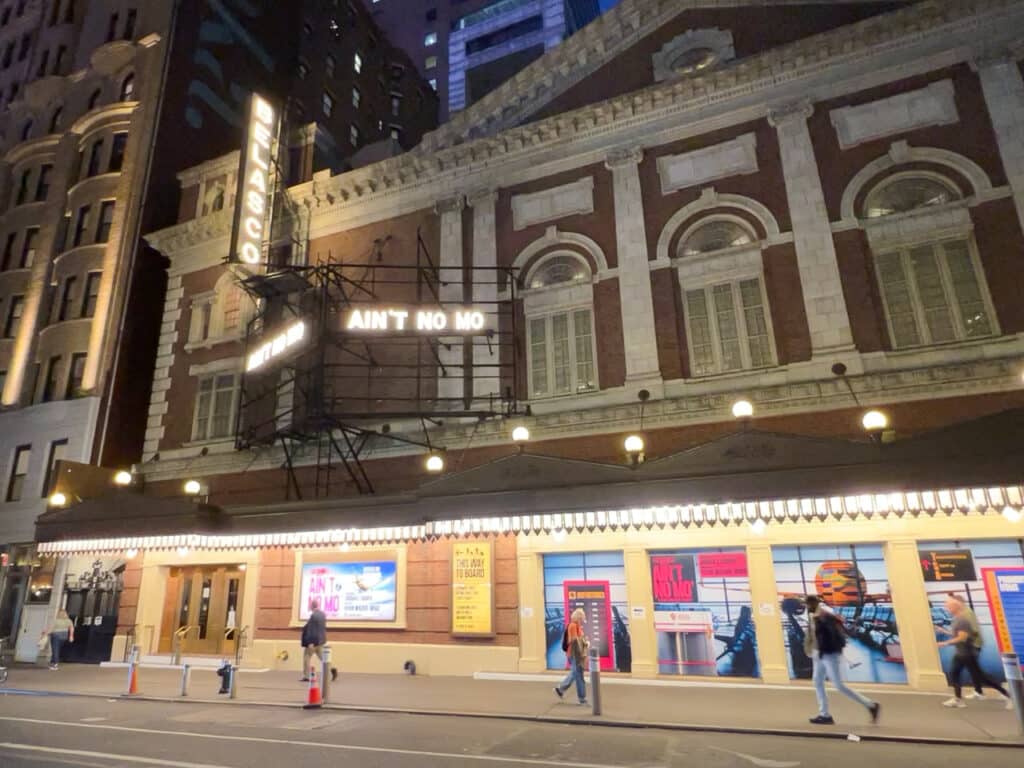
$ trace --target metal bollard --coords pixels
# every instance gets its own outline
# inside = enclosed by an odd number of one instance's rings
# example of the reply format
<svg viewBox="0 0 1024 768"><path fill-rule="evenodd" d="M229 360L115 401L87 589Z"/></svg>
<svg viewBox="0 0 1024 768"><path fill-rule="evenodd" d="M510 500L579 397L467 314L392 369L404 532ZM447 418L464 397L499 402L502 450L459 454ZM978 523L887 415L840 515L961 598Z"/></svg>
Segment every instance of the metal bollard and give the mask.
<svg viewBox="0 0 1024 768"><path fill-rule="evenodd" d="M185 698L188 694L188 690L190 679L191 667L189 664L185 664L182 669L181 688L180 695Z"/></svg>
<svg viewBox="0 0 1024 768"><path fill-rule="evenodd" d="M1012 699L1020 733L1024 736L1024 678L1017 653L1002 653L1002 659L1008 690Z"/></svg>
<svg viewBox="0 0 1024 768"><path fill-rule="evenodd" d="M139 657L139 646L133 646L129 657L128 668L127 695L133 695L138 692L137 685L137 668Z"/></svg>
<svg viewBox="0 0 1024 768"><path fill-rule="evenodd" d="M591 681L591 693L592 711L593 715L597 716L601 715L601 683L600 660L597 649L591 648L589 652L589 666Z"/></svg>
<svg viewBox="0 0 1024 768"><path fill-rule="evenodd" d="M237 695L237 677L238 667L234 665L231 665L229 674L230 676L229 699L236 699Z"/></svg>
<svg viewBox="0 0 1024 768"><path fill-rule="evenodd" d="M327 645L323 645L322 650L321 696L324 703L327 703L329 697L331 661L331 648Z"/></svg>

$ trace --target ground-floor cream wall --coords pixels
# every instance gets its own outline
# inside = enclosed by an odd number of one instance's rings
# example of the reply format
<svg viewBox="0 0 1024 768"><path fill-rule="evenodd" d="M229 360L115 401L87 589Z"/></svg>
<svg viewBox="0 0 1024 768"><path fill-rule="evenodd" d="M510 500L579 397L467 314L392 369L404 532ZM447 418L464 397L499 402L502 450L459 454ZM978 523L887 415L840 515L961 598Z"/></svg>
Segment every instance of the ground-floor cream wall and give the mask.
<svg viewBox="0 0 1024 768"><path fill-rule="evenodd" d="M852 521L787 522L769 525L759 536L747 525L597 532L584 534L560 532L553 535L520 535L518 543L518 571L520 602L520 672L540 672L546 670L543 554L603 551L623 551L629 610L633 677L654 677L658 673L649 554L652 550L746 547L752 602L763 681L771 683L790 683L772 555L772 546L881 543L898 622L909 687L925 690L943 690L947 685L941 666L930 610L918 556L918 542L944 540L1014 539L1024 536L1024 523L1014 523L999 515L956 515L952 516L888 518Z"/></svg>

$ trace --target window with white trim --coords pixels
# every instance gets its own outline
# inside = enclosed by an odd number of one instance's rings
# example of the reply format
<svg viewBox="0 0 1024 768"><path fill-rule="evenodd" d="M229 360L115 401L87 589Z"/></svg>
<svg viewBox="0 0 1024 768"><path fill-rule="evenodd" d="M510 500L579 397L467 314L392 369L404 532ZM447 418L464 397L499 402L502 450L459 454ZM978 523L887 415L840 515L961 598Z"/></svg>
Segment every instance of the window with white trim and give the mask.
<svg viewBox="0 0 1024 768"><path fill-rule="evenodd" d="M762 273L762 257L756 234L736 219L725 217L702 221L681 239L678 249L680 279L683 292L686 331L692 376L697 377L775 366L776 362L769 310Z"/></svg>
<svg viewBox="0 0 1024 768"><path fill-rule="evenodd" d="M228 437L232 434L239 390L239 378L237 373L214 373L198 378L192 437L192 441L202 441Z"/></svg>
<svg viewBox="0 0 1024 768"><path fill-rule="evenodd" d="M593 312L593 293L590 268L581 258L567 253L554 255L541 262L529 275L523 295L527 329L527 358L529 395L531 399L586 393L598 389Z"/></svg>
<svg viewBox="0 0 1024 768"><path fill-rule="evenodd" d="M932 174L911 172L892 176L866 195L863 209L875 262L875 269L893 348L900 349L988 337L998 332L969 224L951 228L943 214L964 197L952 182ZM914 217L914 226L896 229L885 226L887 217Z"/></svg>

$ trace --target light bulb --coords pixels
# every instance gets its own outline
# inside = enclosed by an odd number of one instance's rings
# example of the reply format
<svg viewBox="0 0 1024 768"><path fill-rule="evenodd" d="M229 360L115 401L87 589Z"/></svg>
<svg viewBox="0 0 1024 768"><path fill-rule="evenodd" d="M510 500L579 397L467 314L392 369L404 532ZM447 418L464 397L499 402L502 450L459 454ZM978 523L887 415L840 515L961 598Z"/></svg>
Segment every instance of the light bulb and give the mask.
<svg viewBox="0 0 1024 768"><path fill-rule="evenodd" d="M643 438L638 435L629 435L624 442L624 446L627 453L632 454L638 454L643 452L645 446Z"/></svg>
<svg viewBox="0 0 1024 768"><path fill-rule="evenodd" d="M185 482L183 488L185 493L192 496L199 495L202 489L201 483L197 480L192 479Z"/></svg>
<svg viewBox="0 0 1024 768"><path fill-rule="evenodd" d="M747 400L743 399L735 402L732 407L732 413L735 418L739 419L752 417L754 411L752 403Z"/></svg>
<svg viewBox="0 0 1024 768"><path fill-rule="evenodd" d="M52 494L49 498L49 502L51 506L62 507L67 504L67 496L63 492L57 491Z"/></svg>
<svg viewBox="0 0 1024 768"><path fill-rule="evenodd" d="M862 419L862 424L865 430L872 432L880 431L886 429L889 424L889 419L883 412L876 410L872 410L865 413Z"/></svg>
<svg viewBox="0 0 1024 768"><path fill-rule="evenodd" d="M530 433L528 428L524 426L518 426L513 429L512 434L512 438L513 442L527 442L530 438Z"/></svg>
<svg viewBox="0 0 1024 768"><path fill-rule="evenodd" d="M114 478L114 483L119 486L128 486L132 484L133 478L130 472L122 470L117 472Z"/></svg>
<svg viewBox="0 0 1024 768"><path fill-rule="evenodd" d="M427 458L426 463L426 467L427 471L435 473L443 471L444 467L444 461L441 456L434 454Z"/></svg>

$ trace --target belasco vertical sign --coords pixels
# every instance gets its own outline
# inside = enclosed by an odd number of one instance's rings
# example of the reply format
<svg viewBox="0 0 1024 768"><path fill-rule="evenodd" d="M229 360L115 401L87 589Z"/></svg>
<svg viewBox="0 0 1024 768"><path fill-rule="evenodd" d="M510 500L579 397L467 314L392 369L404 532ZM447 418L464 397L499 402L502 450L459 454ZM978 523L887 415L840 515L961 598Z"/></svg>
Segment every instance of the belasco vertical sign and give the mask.
<svg viewBox="0 0 1024 768"><path fill-rule="evenodd" d="M467 541L454 543L452 549L452 585L451 608L452 634L458 636L470 636L481 637L494 636L493 544L489 541Z"/></svg>
<svg viewBox="0 0 1024 768"><path fill-rule="evenodd" d="M263 259L263 247L270 229L271 222L269 207L274 169L274 156L279 128L279 116L276 109L263 97L254 93L252 97L246 140L242 148L230 256L230 260L251 265L259 264Z"/></svg>

